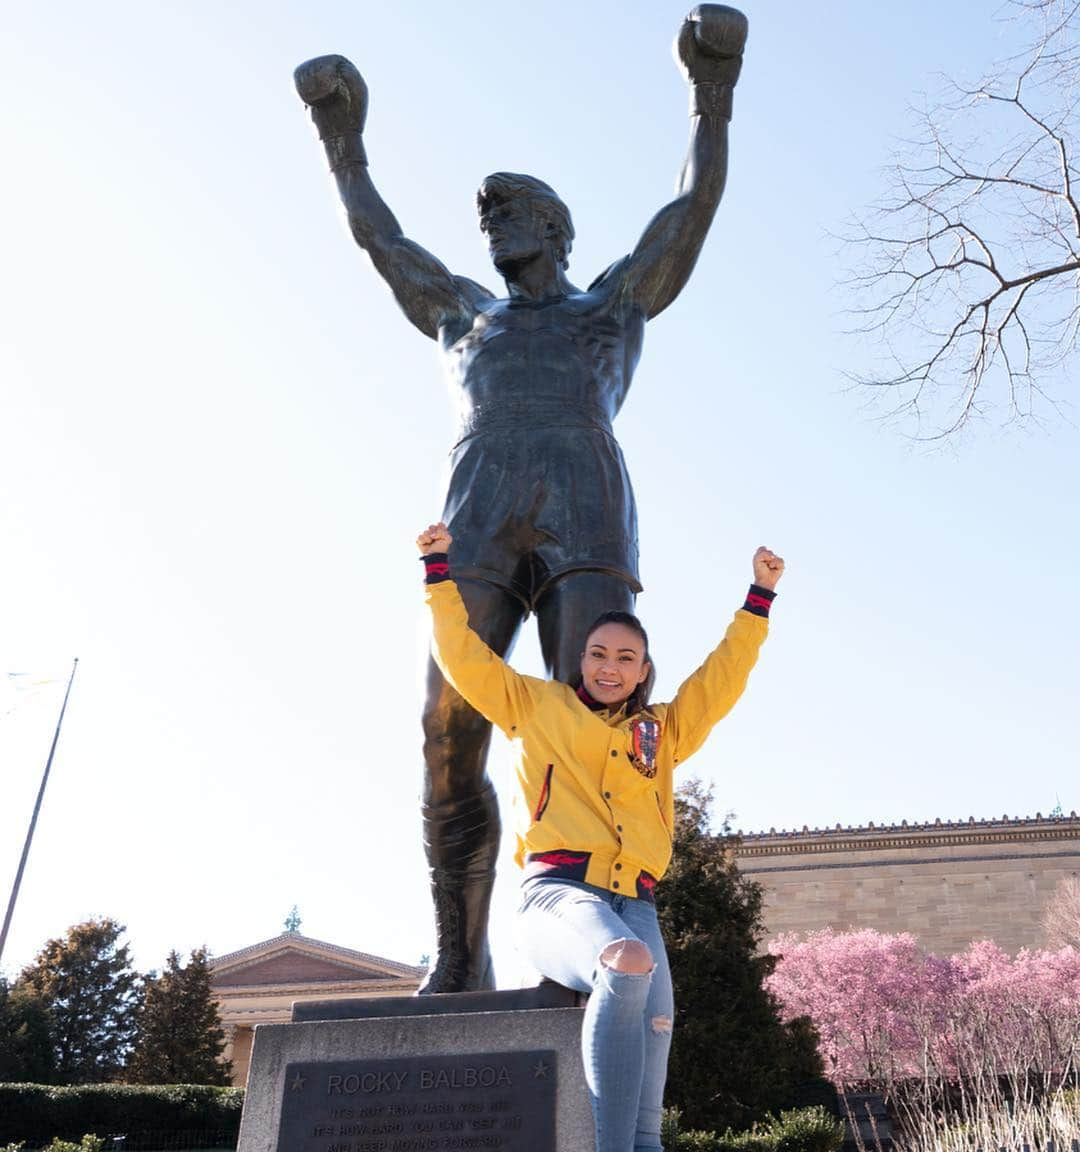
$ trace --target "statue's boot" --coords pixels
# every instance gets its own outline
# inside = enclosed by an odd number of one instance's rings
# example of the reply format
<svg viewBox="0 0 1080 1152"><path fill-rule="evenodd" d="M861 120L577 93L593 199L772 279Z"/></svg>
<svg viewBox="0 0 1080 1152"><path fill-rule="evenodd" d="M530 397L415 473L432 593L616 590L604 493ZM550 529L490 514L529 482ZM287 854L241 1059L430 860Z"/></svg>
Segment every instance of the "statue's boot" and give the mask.
<svg viewBox="0 0 1080 1152"><path fill-rule="evenodd" d="M426 978L418 991L418 995L485 990L495 988L492 962L487 937L487 926L499 844L500 824L497 800L490 782L484 779L479 794L423 809L425 847L429 862L436 931L435 951Z"/></svg>

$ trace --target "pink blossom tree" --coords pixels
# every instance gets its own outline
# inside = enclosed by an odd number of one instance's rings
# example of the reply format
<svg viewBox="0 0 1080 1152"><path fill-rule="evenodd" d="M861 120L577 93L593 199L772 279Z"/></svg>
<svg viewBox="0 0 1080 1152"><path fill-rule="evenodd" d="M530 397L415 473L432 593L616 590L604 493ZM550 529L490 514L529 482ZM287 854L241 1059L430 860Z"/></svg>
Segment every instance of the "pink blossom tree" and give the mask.
<svg viewBox="0 0 1080 1152"><path fill-rule="evenodd" d="M927 1044L942 1032L955 989L955 974L949 964L925 953L911 934L886 935L870 930L839 932L828 929L810 933L803 942L789 933L776 938L770 948L779 960L766 985L790 1016L809 1015L819 1033L821 1054L832 1079L840 1088L855 1083L877 1083L922 1074L928 1061L936 1057Z"/></svg>
<svg viewBox="0 0 1080 1152"><path fill-rule="evenodd" d="M942 1120L1000 1133L1000 1117L1015 1118L1023 1108L1037 1108L1074 1080L1080 1058L1080 952L1068 946L1058 951L1022 951L1012 958L991 941L975 942L962 953L945 959L923 951L911 934L887 935L868 930L838 932L828 929L805 936L781 935L769 948L779 959L766 985L780 1003L785 1017L808 1016L817 1028L825 1070L841 1092L859 1086L884 1093L903 1129L930 1131Z"/></svg>

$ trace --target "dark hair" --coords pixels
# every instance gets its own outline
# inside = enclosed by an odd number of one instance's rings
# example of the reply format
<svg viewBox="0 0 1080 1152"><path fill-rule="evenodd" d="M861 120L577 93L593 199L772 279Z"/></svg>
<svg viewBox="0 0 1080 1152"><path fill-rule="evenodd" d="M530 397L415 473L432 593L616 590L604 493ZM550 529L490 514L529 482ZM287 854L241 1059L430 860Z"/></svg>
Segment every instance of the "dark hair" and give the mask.
<svg viewBox="0 0 1080 1152"><path fill-rule="evenodd" d="M476 202L481 218L495 206L510 201L518 201L528 205L530 211L555 233L557 258L564 268L568 267L568 259L575 233L568 208L549 185L534 177L510 172L497 172L484 179L477 193Z"/></svg>
<svg viewBox="0 0 1080 1152"><path fill-rule="evenodd" d="M649 651L649 644L647 632L638 617L631 613L618 610L609 610L597 617L586 631L585 640L586 648L591 637L600 627L609 624L617 624L628 628L636 634L643 644L644 658L649 667L646 677L632 692L625 703L628 715L645 710L648 705L656 677L656 668Z"/></svg>

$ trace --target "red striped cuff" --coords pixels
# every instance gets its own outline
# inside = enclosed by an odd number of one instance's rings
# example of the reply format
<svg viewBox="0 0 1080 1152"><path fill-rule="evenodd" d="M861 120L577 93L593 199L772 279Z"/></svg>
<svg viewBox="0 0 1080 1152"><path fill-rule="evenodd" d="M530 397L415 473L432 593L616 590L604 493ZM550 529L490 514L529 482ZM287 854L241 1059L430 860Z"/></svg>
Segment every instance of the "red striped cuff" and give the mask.
<svg viewBox="0 0 1080 1152"><path fill-rule="evenodd" d="M743 609L753 614L763 617L768 618L771 605L776 595L775 591L764 588L755 584L751 584Z"/></svg>
<svg viewBox="0 0 1080 1152"><path fill-rule="evenodd" d="M425 566L425 583L429 585L439 583L450 579L450 572L447 553L433 553L419 557Z"/></svg>

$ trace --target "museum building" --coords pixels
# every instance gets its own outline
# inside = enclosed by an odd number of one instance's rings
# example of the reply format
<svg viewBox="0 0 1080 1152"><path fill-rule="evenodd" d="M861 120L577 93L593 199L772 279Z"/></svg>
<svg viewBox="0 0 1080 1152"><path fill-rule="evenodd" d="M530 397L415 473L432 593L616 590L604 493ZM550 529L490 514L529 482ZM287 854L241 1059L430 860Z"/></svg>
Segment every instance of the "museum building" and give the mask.
<svg viewBox="0 0 1080 1152"><path fill-rule="evenodd" d="M1060 879L1080 874L1080 818L1074 813L1045 816L907 824L826 829L734 834L731 845L741 872L759 882L765 890L765 918L769 940L781 932L804 933L823 928L867 928L886 933L912 932L926 950L943 955L961 951L974 940L992 939L1008 952L1045 946L1040 925L1046 904Z"/></svg>
<svg viewBox="0 0 1080 1152"><path fill-rule="evenodd" d="M299 1000L326 1000L415 994L427 968L405 964L303 936L297 931L288 931L273 938L210 960L211 986L218 1001L220 1017L226 1038L225 1059L232 1061L232 1082L240 1087L246 1083L254 1028L257 1024L290 1022L292 1003Z"/></svg>

